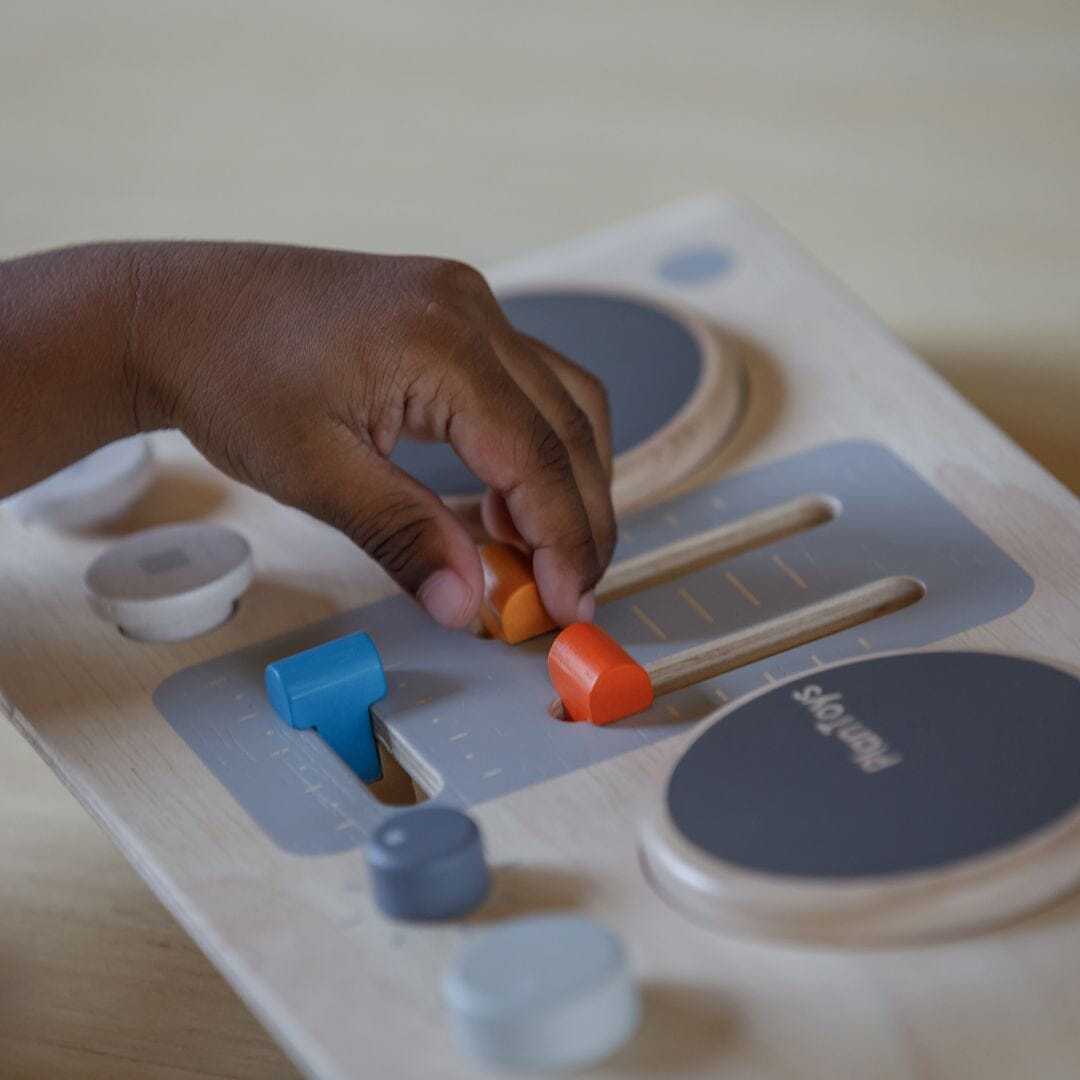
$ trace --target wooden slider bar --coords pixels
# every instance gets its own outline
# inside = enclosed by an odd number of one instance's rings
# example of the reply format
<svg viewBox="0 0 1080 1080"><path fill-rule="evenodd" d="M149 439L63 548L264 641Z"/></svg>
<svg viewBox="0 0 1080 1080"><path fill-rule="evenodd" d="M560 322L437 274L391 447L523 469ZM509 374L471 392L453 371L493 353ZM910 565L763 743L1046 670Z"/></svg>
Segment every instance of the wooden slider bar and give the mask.
<svg viewBox="0 0 1080 1080"><path fill-rule="evenodd" d="M831 521L840 510L835 500L819 494L799 497L613 564L595 590L598 604L615 600L693 571ZM513 645L555 629L555 624L542 605L527 555L503 543L488 543L479 548L485 577L485 595L480 617L488 633Z"/></svg>
<svg viewBox="0 0 1080 1080"><path fill-rule="evenodd" d="M913 578L900 576L881 579L773 618L645 665L640 665L598 626L587 623L572 624L557 636L549 652L548 665L552 683L559 696L549 709L553 717L605 725L649 708L655 698L775 654L889 614L917 602L926 593L923 584Z"/></svg>

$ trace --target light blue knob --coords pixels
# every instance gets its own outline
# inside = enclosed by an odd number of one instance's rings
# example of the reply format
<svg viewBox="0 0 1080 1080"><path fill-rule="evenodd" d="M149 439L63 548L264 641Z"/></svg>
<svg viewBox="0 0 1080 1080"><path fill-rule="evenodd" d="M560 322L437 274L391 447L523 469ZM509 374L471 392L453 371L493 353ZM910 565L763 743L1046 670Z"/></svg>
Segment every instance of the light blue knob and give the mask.
<svg viewBox="0 0 1080 1080"><path fill-rule="evenodd" d="M639 998L621 942L601 924L570 913L513 919L477 934L445 976L442 993L459 1043L472 1055L491 1065L505 1069L553 1072L584 1068L615 1052L633 1035L639 1021Z"/></svg>
<svg viewBox="0 0 1080 1080"><path fill-rule="evenodd" d="M381 766L369 714L370 706L386 695L386 679L377 649L368 635L358 632L329 642L268 665L265 674L266 689L272 708L292 727L298 729L314 728L335 753L366 783L381 778Z"/></svg>
<svg viewBox="0 0 1080 1080"><path fill-rule="evenodd" d="M382 911L392 917L407 920L433 920L458 917L478 906L488 894L490 882L478 827L468 815L451 807L429 806L397 813L386 819L374 832L367 844L366 853L376 901Z"/></svg>

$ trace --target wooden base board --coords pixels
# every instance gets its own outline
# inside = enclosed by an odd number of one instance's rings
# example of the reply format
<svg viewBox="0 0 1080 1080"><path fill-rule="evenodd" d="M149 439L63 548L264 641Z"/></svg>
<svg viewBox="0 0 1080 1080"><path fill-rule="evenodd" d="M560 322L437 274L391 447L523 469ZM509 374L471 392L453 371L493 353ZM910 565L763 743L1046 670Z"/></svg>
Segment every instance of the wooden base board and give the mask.
<svg viewBox="0 0 1080 1080"><path fill-rule="evenodd" d="M87 564L114 536L46 536L5 522L0 550L0 682L13 718L299 1064L314 1075L467 1076L476 1069L455 1050L439 1006L438 978L470 929L515 914L566 908L593 914L622 934L644 989L645 1017L640 1035L597 1074L713 1076L727 1066L760 1077L893 1077L918 1070L952 1073L958 1061L983 1076L1007 1075L1017 1062L1036 1075L1069 1075L1080 1053L1080 1037L1071 1018L1080 1005L1080 908L1076 900L992 935L895 953L818 953L720 937L682 918L654 894L638 868L633 823L649 810L648 790L693 736L687 734L506 795L476 809L496 878L490 902L462 925L417 928L387 923L374 909L355 850L315 858L288 854L270 842L156 711L150 696L162 680L184 668L389 594L387 581L338 534L212 473L180 439L155 439L162 465L160 485L119 530L187 515L215 520L244 532L254 546L259 577L231 623L215 633L177 646L138 646L98 621L83 604L80 580ZM1080 505L752 213L723 199L681 206L505 268L495 279L500 287L577 283L644 290L693 310L719 328L746 368L745 418L702 480L779 460L835 439L869 439L883 444L965 515L1034 580L1033 596L1014 611L946 638L945 646L1018 652L1068 663L1078 642ZM730 272L705 282L674 284L656 276L657 265L690 246L714 245L730 257ZM953 1007L960 987L980 986L980 1008L968 1016ZM982 1055L988 1015L999 1018L991 1055Z"/></svg>

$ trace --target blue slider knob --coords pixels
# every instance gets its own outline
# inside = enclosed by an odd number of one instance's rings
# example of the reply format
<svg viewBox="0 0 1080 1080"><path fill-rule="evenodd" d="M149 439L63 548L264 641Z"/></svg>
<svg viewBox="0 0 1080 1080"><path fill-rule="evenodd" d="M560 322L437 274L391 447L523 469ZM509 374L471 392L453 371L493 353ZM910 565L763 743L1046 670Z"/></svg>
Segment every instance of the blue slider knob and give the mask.
<svg viewBox="0 0 1080 1080"><path fill-rule="evenodd" d="M387 695L386 679L377 649L368 634L357 632L309 649L268 665L264 676L270 705L294 729L314 728L335 753L365 782L376 781L383 775L369 713L370 706Z"/></svg>

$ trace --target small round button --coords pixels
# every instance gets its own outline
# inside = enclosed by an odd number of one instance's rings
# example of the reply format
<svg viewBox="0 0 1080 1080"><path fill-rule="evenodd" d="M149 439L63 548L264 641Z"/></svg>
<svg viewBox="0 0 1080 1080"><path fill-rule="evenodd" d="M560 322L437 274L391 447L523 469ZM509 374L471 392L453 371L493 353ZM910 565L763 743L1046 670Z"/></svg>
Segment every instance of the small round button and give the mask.
<svg viewBox="0 0 1080 1080"><path fill-rule="evenodd" d="M179 641L209 631L228 620L236 602L252 581L253 564L250 546L242 536L226 528L201 524L181 524L148 529L113 545L90 566L85 579L90 605L101 617L118 625L125 634L140 641L161 643Z"/></svg>
<svg viewBox="0 0 1080 1080"><path fill-rule="evenodd" d="M377 904L386 915L403 920L433 920L457 917L481 904L489 890L489 876L478 827L467 814L449 807L431 806L397 813L388 818L377 828L367 844L366 853Z"/></svg>
<svg viewBox="0 0 1080 1080"><path fill-rule="evenodd" d="M4 507L24 524L43 524L57 529L74 530L94 527L119 516L145 492L153 476L153 463L147 440L142 436L135 436L108 444L88 456L4 501Z"/></svg>
<svg viewBox="0 0 1080 1080"><path fill-rule="evenodd" d="M637 1026L640 1012L639 999L621 942L603 926L585 917L563 914L515 919L478 934L446 975L442 990L458 1040L470 1054L489 1064L505 1068L556 1071L586 1067L611 1054L630 1038Z"/></svg>
<svg viewBox="0 0 1080 1080"><path fill-rule="evenodd" d="M659 264L658 271L660 278L667 283L675 285L702 285L724 276L732 269L735 263L734 254L726 248L710 244L683 248L672 252Z"/></svg>

